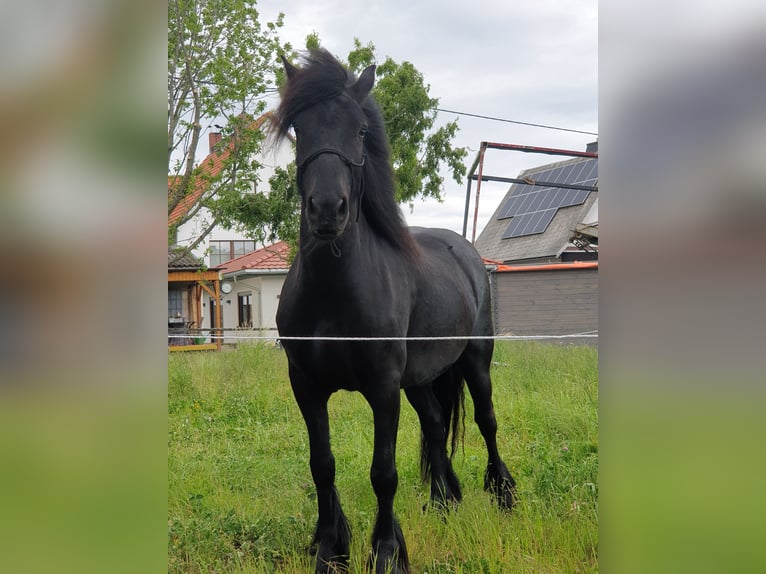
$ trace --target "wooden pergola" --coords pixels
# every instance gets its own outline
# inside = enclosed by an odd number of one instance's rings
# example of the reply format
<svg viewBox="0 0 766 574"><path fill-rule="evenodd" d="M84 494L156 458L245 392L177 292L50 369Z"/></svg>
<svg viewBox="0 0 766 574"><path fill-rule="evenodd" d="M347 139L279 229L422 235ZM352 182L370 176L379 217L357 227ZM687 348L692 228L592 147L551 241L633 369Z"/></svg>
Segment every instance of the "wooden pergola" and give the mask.
<svg viewBox="0 0 766 574"><path fill-rule="evenodd" d="M202 325L202 302L203 292L208 294L216 301L214 317L214 325L211 330L212 334L219 336L222 332L220 274L218 269L203 269L202 264L195 259L188 256L168 265L168 286L180 286L186 294L186 305L184 311L188 314L181 317L181 322L170 324L176 318L168 317L169 334L173 332L184 335L175 340L170 335L168 345L169 351L214 350L220 350L222 345L222 338L216 338L214 343L204 343L205 336L201 333ZM199 333L199 337L195 338L188 335L190 328ZM169 251L169 262L171 256Z"/></svg>

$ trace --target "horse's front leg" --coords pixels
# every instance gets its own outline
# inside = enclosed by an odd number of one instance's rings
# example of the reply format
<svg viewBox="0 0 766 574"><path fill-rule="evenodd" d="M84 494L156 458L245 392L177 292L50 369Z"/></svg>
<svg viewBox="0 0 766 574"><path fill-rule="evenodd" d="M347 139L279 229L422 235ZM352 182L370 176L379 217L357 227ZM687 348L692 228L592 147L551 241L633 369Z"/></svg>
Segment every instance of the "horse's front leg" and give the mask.
<svg viewBox="0 0 766 574"><path fill-rule="evenodd" d="M335 460L331 451L327 403L330 395L311 393L307 387L291 377L294 393L307 427L310 444L310 466L317 493L318 517L312 548L316 553L316 574L327 574L345 572L348 566L350 535L348 522L342 510L338 494L334 484L335 474Z"/></svg>
<svg viewBox="0 0 766 574"><path fill-rule="evenodd" d="M378 501L378 512L372 536L372 547L373 555L371 561L376 573L409 574L409 561L406 547L402 532L393 512L393 505L398 483L395 456L400 406L400 395L398 381L381 382L374 390L364 393L373 411L374 423L374 450L370 476L372 485Z"/></svg>

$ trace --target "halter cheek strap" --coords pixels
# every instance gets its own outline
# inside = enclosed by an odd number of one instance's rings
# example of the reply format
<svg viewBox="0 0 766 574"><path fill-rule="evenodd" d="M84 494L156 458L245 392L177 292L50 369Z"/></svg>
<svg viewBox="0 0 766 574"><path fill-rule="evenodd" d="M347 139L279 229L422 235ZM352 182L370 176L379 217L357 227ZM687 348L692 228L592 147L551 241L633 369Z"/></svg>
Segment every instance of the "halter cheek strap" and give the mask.
<svg viewBox="0 0 766 574"><path fill-rule="evenodd" d="M296 179L299 191L302 189L302 175L308 165L320 156L324 154L332 154L337 156L348 166L351 171L353 184L353 167L362 168L365 164L367 154L363 154L360 162L355 162L349 158L339 150L331 148L322 148L313 152L297 165ZM363 178L361 178L359 188L359 204L357 212L357 222L361 208L361 202L364 195L365 188Z"/></svg>

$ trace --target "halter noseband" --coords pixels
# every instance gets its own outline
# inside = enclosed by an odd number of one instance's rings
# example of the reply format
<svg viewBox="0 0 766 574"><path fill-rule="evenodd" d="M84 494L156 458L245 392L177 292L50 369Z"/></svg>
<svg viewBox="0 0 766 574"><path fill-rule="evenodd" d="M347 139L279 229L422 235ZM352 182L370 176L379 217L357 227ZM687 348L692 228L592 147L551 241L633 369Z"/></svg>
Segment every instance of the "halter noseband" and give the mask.
<svg viewBox="0 0 766 574"><path fill-rule="evenodd" d="M360 162L355 162L349 158L339 150L331 148L322 148L313 152L301 162L297 166L296 178L299 192L302 194L302 175L308 165L320 156L324 154L332 154L337 156L348 166L351 171L353 185L353 168L356 167L362 168L365 164L366 158L366 154L363 153L362 158ZM360 177L359 194L359 204L357 214L357 221L359 218L359 212L361 208L361 201L364 194L364 181Z"/></svg>

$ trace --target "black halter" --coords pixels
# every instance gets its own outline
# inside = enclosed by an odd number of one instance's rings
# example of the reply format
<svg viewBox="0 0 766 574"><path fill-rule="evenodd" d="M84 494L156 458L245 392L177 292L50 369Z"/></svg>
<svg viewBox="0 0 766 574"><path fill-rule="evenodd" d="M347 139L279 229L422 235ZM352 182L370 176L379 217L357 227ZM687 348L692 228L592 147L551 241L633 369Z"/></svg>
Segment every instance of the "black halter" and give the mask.
<svg viewBox="0 0 766 574"><path fill-rule="evenodd" d="M321 155L326 154L332 154L338 156L350 169L352 180L352 190L353 192L354 172L353 167L362 168L365 164L366 158L366 154L363 153L362 158L360 162L355 162L349 158L341 151L331 148L322 148L313 152L297 165L296 178L299 192L303 195L302 186L302 176L307 166ZM365 189L363 177L363 172L360 172L359 185L359 203L357 213L357 220L358 222L361 204Z"/></svg>

